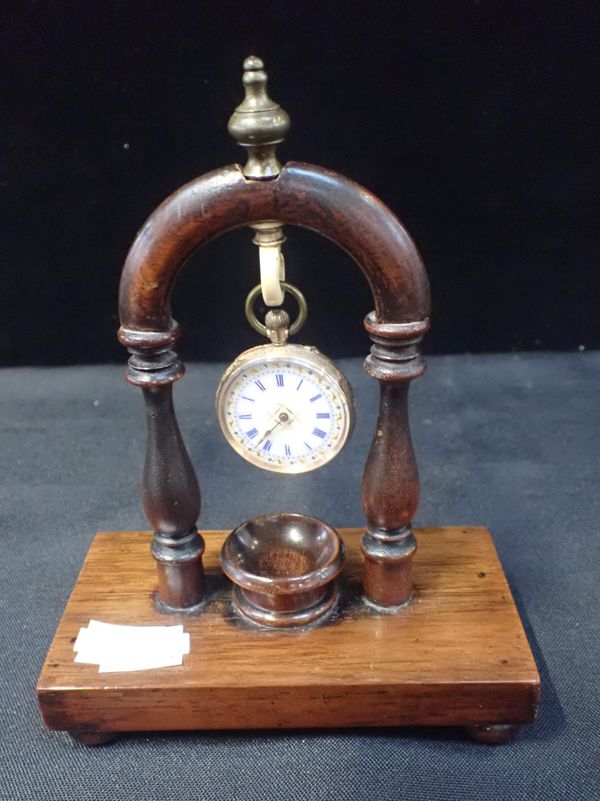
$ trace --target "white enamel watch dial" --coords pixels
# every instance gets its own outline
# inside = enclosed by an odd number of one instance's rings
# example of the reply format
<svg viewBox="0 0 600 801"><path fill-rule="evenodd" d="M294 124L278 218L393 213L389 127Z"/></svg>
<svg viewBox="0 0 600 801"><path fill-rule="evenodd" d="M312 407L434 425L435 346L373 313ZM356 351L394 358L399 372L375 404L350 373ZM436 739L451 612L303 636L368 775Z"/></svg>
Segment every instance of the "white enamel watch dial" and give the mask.
<svg viewBox="0 0 600 801"><path fill-rule="evenodd" d="M286 344L258 346L243 353L225 372L219 385L216 400L219 422L225 437L236 452L256 466L271 471L296 474L313 470L326 464L337 455L349 437L354 423L354 409L351 389L346 379L328 359L312 347Z"/></svg>

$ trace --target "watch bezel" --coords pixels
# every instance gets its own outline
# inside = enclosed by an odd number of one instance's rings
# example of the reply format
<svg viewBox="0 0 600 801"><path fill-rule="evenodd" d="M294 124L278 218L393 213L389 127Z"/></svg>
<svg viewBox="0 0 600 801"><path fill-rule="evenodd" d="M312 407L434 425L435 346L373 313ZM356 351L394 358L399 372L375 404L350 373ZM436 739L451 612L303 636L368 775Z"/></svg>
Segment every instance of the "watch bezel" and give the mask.
<svg viewBox="0 0 600 801"><path fill-rule="evenodd" d="M313 346L286 343L282 345L270 344L256 346L240 354L227 368L220 380L215 397L215 403L220 428L226 440L236 453L253 465L267 471L292 475L305 473L326 466L340 453L351 437L355 422L354 398L351 386L341 371L325 356ZM253 452L245 447L231 432L227 423L226 408L227 393L234 381L241 372L256 364L266 363L275 360L286 360L320 374L321 377L337 387L344 411L343 417L344 423L343 429L337 443L332 449L326 460L314 465L308 462L291 465L287 463L268 463L254 456Z"/></svg>

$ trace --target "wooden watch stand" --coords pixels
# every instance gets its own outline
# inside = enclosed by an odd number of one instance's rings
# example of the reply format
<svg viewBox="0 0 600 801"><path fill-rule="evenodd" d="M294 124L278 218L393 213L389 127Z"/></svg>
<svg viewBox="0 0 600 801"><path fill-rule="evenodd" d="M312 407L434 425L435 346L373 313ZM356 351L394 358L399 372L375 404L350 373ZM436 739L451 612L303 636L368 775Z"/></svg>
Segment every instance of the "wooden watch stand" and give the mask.
<svg viewBox="0 0 600 801"><path fill-rule="evenodd" d="M237 164L206 174L176 191L147 219L128 255L121 278L119 340L130 350L128 381L142 389L146 406L147 436L143 480L143 502L152 532L97 533L49 652L38 683L39 702L47 728L68 731L86 743L100 743L121 731L337 726L460 725L485 742L506 740L516 725L533 721L539 700L539 676L491 538L485 529L456 527L412 531L411 523L419 502L419 477L409 427L407 402L409 383L425 371L418 344L430 325L428 280L416 246L392 212L362 187L333 172L305 164L288 163L275 176L253 180ZM294 632L266 630L244 623L230 608L230 587L220 571L218 556L226 532L197 532L201 492L175 417L171 387L185 372L173 348L180 331L170 312L170 292L183 263L197 248L232 229L271 220L301 226L327 237L344 249L365 273L375 306L364 322L373 344L364 367L380 384L380 408L360 490L366 527L341 530L348 556L340 582L342 599L337 614L323 625ZM117 623L158 624L182 622L191 635L191 653L180 667L132 673L98 675L97 667L73 663L72 639L91 618ZM150 548L158 570L158 582L149 554Z"/></svg>

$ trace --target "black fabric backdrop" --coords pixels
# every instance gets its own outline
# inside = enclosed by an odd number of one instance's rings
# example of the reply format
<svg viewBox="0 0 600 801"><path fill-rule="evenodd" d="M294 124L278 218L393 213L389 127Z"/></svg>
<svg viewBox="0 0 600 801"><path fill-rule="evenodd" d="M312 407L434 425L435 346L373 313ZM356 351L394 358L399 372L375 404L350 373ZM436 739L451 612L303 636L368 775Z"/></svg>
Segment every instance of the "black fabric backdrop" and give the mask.
<svg viewBox="0 0 600 801"><path fill-rule="evenodd" d="M139 496L144 430L142 394L124 383L120 367L9 369L0 372L2 447L0 514L0 801L160 801L185 799L259 801L447 800L474 801L596 801L600 796L598 671L600 643L598 444L597 438L599 354L431 357L429 371L412 389L412 421L424 492L416 524L484 524L491 530L543 678L539 719L512 744L493 747L472 743L456 732L382 730L136 735L96 750L73 744L66 735L45 733L37 708L34 682L95 530L146 527ZM340 365L354 386L359 416L354 436L339 458L322 470L294 478L269 474L245 464L223 441L213 414L214 393L223 365L194 365L174 390L182 427L204 491L203 528L231 527L250 516L273 509L315 514L335 525L360 525L359 483L377 406L377 385L361 371L360 360L344 360Z"/></svg>
<svg viewBox="0 0 600 801"><path fill-rule="evenodd" d="M273 95L292 115L292 130L282 150L283 158L312 162L346 173L380 195L408 226L424 256L431 277L435 323L425 345L430 352L589 348L600 345L597 310L598 196L597 143L600 136L597 83L600 6L594 2L340 2L191 1L11 0L2 4L0 176L4 311L0 342L0 364L49 364L122 360L115 338L117 282L123 259L137 229L161 199L192 177L242 158L226 130L227 118L241 98L241 62L252 51L266 59ZM185 331L184 347L187 358L228 359L252 340L242 313L243 299L257 277L256 255L247 230L219 240L193 259L176 290L175 312ZM366 348L360 321L372 306L364 279L343 253L313 235L290 229L287 253L290 278L305 291L311 308L306 337L320 338L331 356L362 355ZM227 317L228 340L215 342L212 333Z"/></svg>

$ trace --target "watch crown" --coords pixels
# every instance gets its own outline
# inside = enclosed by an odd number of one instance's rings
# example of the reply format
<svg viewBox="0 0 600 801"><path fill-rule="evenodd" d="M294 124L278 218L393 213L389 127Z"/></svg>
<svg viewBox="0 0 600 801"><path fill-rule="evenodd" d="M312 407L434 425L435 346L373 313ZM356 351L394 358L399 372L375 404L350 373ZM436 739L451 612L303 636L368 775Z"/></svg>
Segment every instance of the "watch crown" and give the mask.
<svg viewBox="0 0 600 801"><path fill-rule="evenodd" d="M267 335L273 344L284 344L288 340L290 321L289 314L283 309L278 308L276 309L270 309L265 316L265 326L267 330Z"/></svg>

